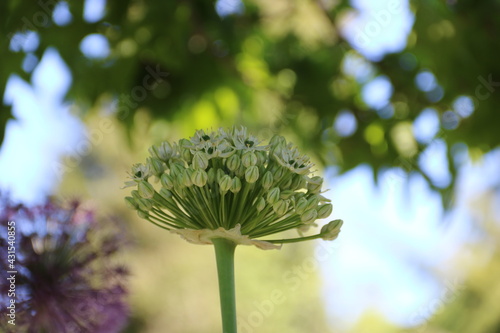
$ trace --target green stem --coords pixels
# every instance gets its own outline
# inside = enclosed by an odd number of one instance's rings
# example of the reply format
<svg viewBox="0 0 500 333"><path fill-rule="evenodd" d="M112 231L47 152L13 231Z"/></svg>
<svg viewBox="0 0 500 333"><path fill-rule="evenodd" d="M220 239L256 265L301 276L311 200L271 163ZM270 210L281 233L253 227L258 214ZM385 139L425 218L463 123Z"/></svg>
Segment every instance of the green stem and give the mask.
<svg viewBox="0 0 500 333"><path fill-rule="evenodd" d="M214 238L212 240L215 249L218 277L221 309L223 329L223 333L237 333L236 314L235 293L234 270L234 253L236 245L234 242L224 238Z"/></svg>

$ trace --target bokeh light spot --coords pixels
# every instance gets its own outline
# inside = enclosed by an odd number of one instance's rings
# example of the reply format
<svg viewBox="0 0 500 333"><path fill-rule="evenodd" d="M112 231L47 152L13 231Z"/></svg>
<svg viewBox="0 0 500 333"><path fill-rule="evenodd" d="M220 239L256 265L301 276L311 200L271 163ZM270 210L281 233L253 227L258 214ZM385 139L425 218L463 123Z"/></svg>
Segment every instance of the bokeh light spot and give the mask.
<svg viewBox="0 0 500 333"><path fill-rule="evenodd" d="M199 35L194 35L189 39L188 44L188 48L190 52L194 54L198 54L201 53L205 51L207 46L207 42L203 36Z"/></svg>
<svg viewBox="0 0 500 333"><path fill-rule="evenodd" d="M280 86L287 89L293 88L296 82L296 76L295 72L289 69L283 69L278 73L277 77L277 81Z"/></svg>
<svg viewBox="0 0 500 333"><path fill-rule="evenodd" d="M399 63L401 67L402 68L407 71L410 71L416 68L417 64L418 64L418 60L414 54L408 52L404 52L399 58Z"/></svg>
<svg viewBox="0 0 500 333"><path fill-rule="evenodd" d="M241 0L218 0L215 5L215 8L217 13L220 17L224 17L235 14L242 14L244 10L244 6Z"/></svg>
<svg viewBox="0 0 500 333"><path fill-rule="evenodd" d="M59 26L65 26L72 22L72 15L69 9L69 4L65 1L60 1L55 6L53 11L52 18L55 24Z"/></svg>
<svg viewBox="0 0 500 333"><path fill-rule="evenodd" d="M393 143L400 155L408 157L409 156L413 156L417 151L417 145L414 136L413 137L412 124L407 121L403 121L398 123L392 128L390 132Z"/></svg>
<svg viewBox="0 0 500 333"><path fill-rule="evenodd" d="M40 39L38 33L34 31L26 30L28 31L15 33L11 38L9 47L11 51L16 52L23 51L27 53L36 51L40 43Z"/></svg>
<svg viewBox="0 0 500 333"><path fill-rule="evenodd" d="M80 44L80 49L83 54L88 58L93 59L102 59L107 57L110 52L108 40L104 36L100 34L90 34L83 38Z"/></svg>
<svg viewBox="0 0 500 333"><path fill-rule="evenodd" d="M84 12L83 14L84 20L90 23L94 23L99 21L100 20L104 17L106 4L106 0L86 0L84 4Z"/></svg>
<svg viewBox="0 0 500 333"><path fill-rule="evenodd" d="M460 120L458 116L455 112L448 110L442 116L442 127L448 130L456 129L458 127Z"/></svg>
<svg viewBox="0 0 500 333"><path fill-rule="evenodd" d="M475 110L475 106L473 101L470 97L466 96L459 96L454 100L453 105L453 109L460 117L465 118L469 117L474 111Z"/></svg>
<svg viewBox="0 0 500 333"><path fill-rule="evenodd" d="M354 134L357 128L357 121L355 117L351 111L343 110L338 113L334 122L334 128L337 134L341 137L346 137L350 136Z"/></svg>
<svg viewBox="0 0 500 333"><path fill-rule="evenodd" d="M362 89L362 95L363 99L369 107L375 109L379 109L384 107L388 104L393 92L393 88L391 83L387 77L383 76L379 76L366 84Z"/></svg>
<svg viewBox="0 0 500 333"><path fill-rule="evenodd" d="M365 129L364 136L365 140L371 145L377 145L381 144L384 140L384 131L382 127L378 124L374 123L372 123Z"/></svg>
<svg viewBox="0 0 500 333"><path fill-rule="evenodd" d="M437 82L435 77L434 74L429 71L423 71L419 73L418 73L415 78L415 83L416 85L421 91L428 92L432 91L437 86Z"/></svg>
<svg viewBox="0 0 500 333"><path fill-rule="evenodd" d="M373 65L361 56L355 52L351 51L346 54L343 59L342 64L342 69L343 73L356 79L357 82L363 83L367 81L374 76L374 72Z"/></svg>
<svg viewBox="0 0 500 333"><path fill-rule="evenodd" d="M38 58L32 53L28 53L25 57L22 64L22 67L25 72L29 73L34 70L34 69L38 63Z"/></svg>
<svg viewBox="0 0 500 333"><path fill-rule="evenodd" d="M444 89L439 85L437 85L430 91L426 93L426 97L431 103L435 103L439 101L443 98L444 94Z"/></svg>
<svg viewBox="0 0 500 333"><path fill-rule="evenodd" d="M436 110L432 108L425 108L420 114L413 122L413 133L417 141L421 143L429 143L435 136L438 133L440 124L438 114Z"/></svg>
<svg viewBox="0 0 500 333"><path fill-rule="evenodd" d="M382 118L384 119L388 119L393 117L395 113L395 109L393 105L392 104L388 104L382 108L377 110L377 114Z"/></svg>
<svg viewBox="0 0 500 333"><path fill-rule="evenodd" d="M122 57L130 57L136 54L138 47L137 43L132 39L130 38L126 38L128 39L125 39L119 43L118 42L117 48L119 52Z"/></svg>

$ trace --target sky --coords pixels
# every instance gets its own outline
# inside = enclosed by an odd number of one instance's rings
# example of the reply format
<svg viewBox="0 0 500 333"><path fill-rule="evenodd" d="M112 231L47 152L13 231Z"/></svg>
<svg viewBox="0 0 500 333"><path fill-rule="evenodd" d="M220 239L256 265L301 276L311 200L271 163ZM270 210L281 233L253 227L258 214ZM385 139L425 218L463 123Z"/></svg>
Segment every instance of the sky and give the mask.
<svg viewBox="0 0 500 333"><path fill-rule="evenodd" d="M40 203L47 195L52 193L61 179L60 166L59 162L62 156L73 154L75 146L81 138L85 130L84 124L77 118L70 113L70 106L63 103L63 98L71 83L71 74L55 49L48 49L34 71L31 82L26 82L14 75L10 77L3 100L4 104L13 105L12 113L16 120L9 120L6 129L5 140L0 149L0 188L4 191L8 191L14 200L21 200L27 203Z"/></svg>
<svg viewBox="0 0 500 333"><path fill-rule="evenodd" d="M467 201L480 191L491 185L491 179L497 179L492 165L499 165L500 152L491 152L482 163L474 165L465 158L458 182L464 190L458 200L458 208L448 215L443 215L440 199L419 176L408 176L396 168L388 170L375 186L369 166L360 166L343 175L337 175L334 168L325 171L329 190L326 195L331 198L334 205L333 218L342 218L344 223L339 239L335 241L333 254L320 264L324 284L326 309L334 323L348 326L356 321L365 311L375 309L397 324L409 326L419 324L433 313L432 305L449 286L457 282L445 272L446 265L468 239L471 223L470 213L466 209ZM75 154L78 144L86 134L85 125L70 112L71 106L64 103L63 98L71 83L71 74L55 49L48 49L40 60L27 55L26 70L33 71L32 82L26 82L14 75L10 79L2 102L13 105L13 113L17 120L8 122L5 141L0 150L0 189L9 191L15 199L35 204L55 190L61 178L60 162L63 155ZM387 106L394 88L386 77L376 76L367 60L379 60L388 52L397 52L403 49L414 19L406 0L371 1L365 0L353 0L352 4L359 11L349 16L342 32L360 54L347 57L344 61L344 72L356 78L363 86L362 94L364 101L378 111L381 117L390 116ZM427 109L412 126L416 140L431 144L420 163L436 184L446 185L450 178L444 156L446 152L443 142L435 138L440 122L435 110ZM89 35L81 42L80 51L89 58L105 57L109 51L107 43L100 35ZM348 110L343 110L334 125L340 134L347 136L354 133L357 124ZM102 16L105 0L87 0L83 17L89 22L95 22ZM438 83L431 73L423 73L415 79L416 89L435 92ZM244 10L240 2L235 0L219 0L216 6L221 15ZM70 23L72 18L63 2L57 9L54 20L62 26ZM457 104L461 114L468 116L475 110L464 96ZM36 33L22 46L28 53L36 48L38 43ZM432 276L426 273L428 267L442 268L442 275Z"/></svg>

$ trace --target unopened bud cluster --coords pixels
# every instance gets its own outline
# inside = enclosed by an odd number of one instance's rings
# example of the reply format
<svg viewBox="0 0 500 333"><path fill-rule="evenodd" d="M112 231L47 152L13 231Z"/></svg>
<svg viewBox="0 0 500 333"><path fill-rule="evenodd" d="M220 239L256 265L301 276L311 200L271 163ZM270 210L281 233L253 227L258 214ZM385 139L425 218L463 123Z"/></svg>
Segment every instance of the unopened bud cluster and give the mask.
<svg viewBox="0 0 500 333"><path fill-rule="evenodd" d="M299 153L297 149L280 136L274 136L267 145L262 145L256 137L248 134L245 128L233 128L227 131L222 129L211 132L197 131L190 140L183 139L173 144L164 142L149 149L150 155L145 164L133 165L130 181L125 185L137 187L125 201L129 206L137 211L140 216L166 229L214 230L220 228L228 230L238 227L241 234L253 239L295 228L303 230L314 224L315 220L326 218L332 213L332 206L327 198L321 195L323 178L311 175L312 164L307 156ZM341 220L336 220L325 226L316 238L333 239L340 230Z"/></svg>

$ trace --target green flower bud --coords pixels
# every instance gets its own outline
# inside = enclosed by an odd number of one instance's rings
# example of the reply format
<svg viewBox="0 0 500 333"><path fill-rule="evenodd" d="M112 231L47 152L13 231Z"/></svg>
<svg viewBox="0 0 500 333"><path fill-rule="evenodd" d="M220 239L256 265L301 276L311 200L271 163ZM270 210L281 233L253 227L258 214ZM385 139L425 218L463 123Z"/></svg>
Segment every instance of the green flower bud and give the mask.
<svg viewBox="0 0 500 333"><path fill-rule="evenodd" d="M207 182L211 184L215 182L216 177L216 173L214 168L210 168L208 172L207 173L208 177L208 181Z"/></svg>
<svg viewBox="0 0 500 333"><path fill-rule="evenodd" d="M175 151L175 146L173 147L167 142L163 142L158 146L153 146L149 148L149 152L152 156L157 158L162 161L166 162L174 155Z"/></svg>
<svg viewBox="0 0 500 333"><path fill-rule="evenodd" d="M277 167L273 174L274 179L277 181L281 180L285 173L285 169L282 167Z"/></svg>
<svg viewBox="0 0 500 333"><path fill-rule="evenodd" d="M197 186L200 187L201 187L205 186L208 180L208 176L206 172L205 171L201 169L196 169L198 170L195 170L191 177L192 183Z"/></svg>
<svg viewBox="0 0 500 333"><path fill-rule="evenodd" d="M261 197L257 200L256 207L258 213L259 213L264 209L266 204L264 199L265 198Z"/></svg>
<svg viewBox="0 0 500 333"><path fill-rule="evenodd" d="M290 186L290 189L295 190L299 189L300 181L301 176L296 174L292 176L292 182Z"/></svg>
<svg viewBox="0 0 500 333"><path fill-rule="evenodd" d="M285 181L281 187L284 189L290 189L292 182L292 177L289 177L287 181Z"/></svg>
<svg viewBox="0 0 500 333"><path fill-rule="evenodd" d="M273 209L279 218L280 217L282 216L287 212L289 205L288 201L283 200L279 200L274 204L273 205Z"/></svg>
<svg viewBox="0 0 500 333"><path fill-rule="evenodd" d="M179 142L181 155L184 161L185 161L188 163L190 163L192 161L193 155L190 150L191 144L191 143L189 140L185 139L181 139Z"/></svg>
<svg viewBox="0 0 500 333"><path fill-rule="evenodd" d="M153 146L155 145L151 146L148 150L148 151L150 154L150 155L155 157L160 158L157 153L159 148L158 146Z"/></svg>
<svg viewBox="0 0 500 333"><path fill-rule="evenodd" d="M201 152L196 152L193 157L192 164L192 165L194 169L198 169L205 170L208 166L209 162L208 157L205 153Z"/></svg>
<svg viewBox="0 0 500 333"><path fill-rule="evenodd" d="M228 158L226 162L226 165L229 170L234 172L235 171L239 168L241 164L241 160L239 156L236 154L234 154Z"/></svg>
<svg viewBox="0 0 500 333"><path fill-rule="evenodd" d="M245 175L246 170L244 166L241 163L240 166L235 172L235 175L238 177L243 178Z"/></svg>
<svg viewBox="0 0 500 333"><path fill-rule="evenodd" d="M174 156L167 162L167 166L166 170L171 169L171 166L176 163L182 166L184 166L185 162L181 157Z"/></svg>
<svg viewBox="0 0 500 333"><path fill-rule="evenodd" d="M295 194L295 192L291 190L284 190L286 191L281 191L280 198L283 199L289 199L291 196Z"/></svg>
<svg viewBox="0 0 500 333"><path fill-rule="evenodd" d="M133 198L137 200L142 198L137 190L132 190L131 193Z"/></svg>
<svg viewBox="0 0 500 333"><path fill-rule="evenodd" d="M148 211L145 211L137 210L137 214L140 218L144 219L148 219L149 218L149 214Z"/></svg>
<svg viewBox="0 0 500 333"><path fill-rule="evenodd" d="M139 195L143 198L149 199L153 197L155 192L155 190L153 186L149 183L145 181L141 181L138 185L138 191Z"/></svg>
<svg viewBox="0 0 500 333"><path fill-rule="evenodd" d="M309 177L309 182L311 183L318 184L323 183L323 178L319 176L314 176L310 178Z"/></svg>
<svg viewBox="0 0 500 333"><path fill-rule="evenodd" d="M225 193L230 190L230 189L232 185L232 180L230 176L228 175L224 175L219 181L220 192Z"/></svg>
<svg viewBox="0 0 500 333"><path fill-rule="evenodd" d="M272 205L274 205L280 198L280 189L277 187L275 187L268 192L267 197L267 202Z"/></svg>
<svg viewBox="0 0 500 333"><path fill-rule="evenodd" d="M305 211L307 207L307 198L306 200L303 196L302 198L298 199L295 205L295 209L296 213L300 215L305 212Z"/></svg>
<svg viewBox="0 0 500 333"><path fill-rule="evenodd" d="M155 175L159 177L163 174L165 170L165 166L163 162L157 158L153 157L151 157L147 159L147 164L149 168L152 172Z"/></svg>
<svg viewBox="0 0 500 333"><path fill-rule="evenodd" d="M174 188L177 192L178 191L181 189L185 188L184 173L183 171L182 173L178 174L175 177L174 184Z"/></svg>
<svg viewBox="0 0 500 333"><path fill-rule="evenodd" d="M271 139L269 143L269 145L273 148L274 148L281 146L286 146L286 142L285 138L279 135L274 135Z"/></svg>
<svg viewBox="0 0 500 333"><path fill-rule="evenodd" d="M303 234L304 233L308 232L311 227L311 224L303 224L298 227L297 228L298 232Z"/></svg>
<svg viewBox="0 0 500 333"><path fill-rule="evenodd" d="M186 196L186 188L184 187L178 187L180 188L176 188L175 193L182 199L184 199Z"/></svg>
<svg viewBox="0 0 500 333"><path fill-rule="evenodd" d="M306 209L312 209L317 207L319 203L320 199L319 196L315 195L312 195L308 200L308 201Z"/></svg>
<svg viewBox="0 0 500 333"><path fill-rule="evenodd" d="M171 191L165 188L162 188L159 193L159 195L163 197L165 200L169 201L171 199L173 195Z"/></svg>
<svg viewBox="0 0 500 333"><path fill-rule="evenodd" d="M340 232L340 229L343 224L343 220L337 219L323 226L321 230L322 239L327 240L333 240L337 238Z"/></svg>
<svg viewBox="0 0 500 333"><path fill-rule="evenodd" d="M323 185L323 180L321 177L317 176L315 176L310 179L307 184L307 188L310 193L314 193L317 194L321 191L322 183Z"/></svg>
<svg viewBox="0 0 500 333"><path fill-rule="evenodd" d="M173 178L169 175L167 174L163 174L161 177L161 181L162 187L163 187L170 190L171 189L174 187L174 182Z"/></svg>
<svg viewBox="0 0 500 333"><path fill-rule="evenodd" d="M267 190L272 186L274 181L272 173L270 171L266 171L268 172L265 172L263 177L262 180L262 187L266 190Z"/></svg>
<svg viewBox="0 0 500 333"><path fill-rule="evenodd" d="M151 201L147 199L142 198L138 200L137 199L137 203L139 210L146 211L148 211L152 209L153 205Z"/></svg>
<svg viewBox="0 0 500 333"><path fill-rule="evenodd" d="M221 178L225 176L226 175L222 169L217 169L216 179L218 183L219 181L220 183Z"/></svg>
<svg viewBox="0 0 500 333"><path fill-rule="evenodd" d="M307 184L307 182L303 175L295 174L293 177L292 183L290 186L290 188L294 190L298 190L304 188L306 188Z"/></svg>
<svg viewBox="0 0 500 333"><path fill-rule="evenodd" d="M316 220L318 214L316 210L314 209L308 209L310 210L306 210L301 216L301 220L302 222L307 224L312 223Z"/></svg>
<svg viewBox="0 0 500 333"><path fill-rule="evenodd" d="M180 148L185 149L190 149L194 148L194 146L191 141L185 138L183 138L179 140L179 144Z"/></svg>
<svg viewBox="0 0 500 333"><path fill-rule="evenodd" d="M170 175L174 177L178 176L178 175L183 173L185 169L185 168L182 164L178 163L171 163L170 166Z"/></svg>
<svg viewBox="0 0 500 333"><path fill-rule="evenodd" d="M125 197L125 202L128 207L135 210L138 208L138 204L137 203L133 197Z"/></svg>
<svg viewBox="0 0 500 333"><path fill-rule="evenodd" d="M314 176L316 177L312 177L307 184L307 190L312 193L318 194L321 190L321 186L323 186L323 178L322 178L318 176Z"/></svg>
<svg viewBox="0 0 500 333"><path fill-rule="evenodd" d="M267 160L267 153L264 151L257 151L256 154L258 160L257 163L258 165L262 165L266 164Z"/></svg>
<svg viewBox="0 0 500 333"><path fill-rule="evenodd" d="M192 160L193 156L189 149L182 149L181 152L182 159L188 163L190 163Z"/></svg>
<svg viewBox="0 0 500 333"><path fill-rule="evenodd" d="M251 166L245 170L245 179L249 184L254 183L258 180L259 176L259 170L257 166Z"/></svg>
<svg viewBox="0 0 500 333"><path fill-rule="evenodd" d="M254 152L250 151L246 151L242 156L241 160L244 166L247 168L251 166L255 166L256 165L258 160L257 157Z"/></svg>
<svg viewBox="0 0 500 333"><path fill-rule="evenodd" d="M324 204L322 205L321 205L317 208L318 216L319 219L327 218L332 213L333 207L331 204Z"/></svg>
<svg viewBox="0 0 500 333"><path fill-rule="evenodd" d="M232 184L230 189L232 193L238 193L241 189L242 185L240 179L238 177L234 177L232 180Z"/></svg>
<svg viewBox="0 0 500 333"><path fill-rule="evenodd" d="M193 185L192 178L192 176L191 175L195 172L191 169L185 169L183 173L181 175L179 181L183 183L181 184L186 187L189 187Z"/></svg>

